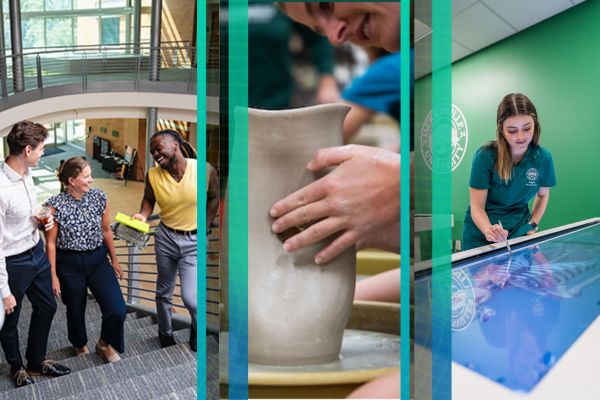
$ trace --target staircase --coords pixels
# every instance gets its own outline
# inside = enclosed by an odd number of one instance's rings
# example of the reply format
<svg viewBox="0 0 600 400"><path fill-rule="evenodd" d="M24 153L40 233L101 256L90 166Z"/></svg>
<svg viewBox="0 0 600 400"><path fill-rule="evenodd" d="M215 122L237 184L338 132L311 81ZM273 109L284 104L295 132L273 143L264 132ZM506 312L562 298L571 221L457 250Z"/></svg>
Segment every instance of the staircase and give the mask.
<svg viewBox="0 0 600 400"><path fill-rule="evenodd" d="M174 332L175 339L178 344L161 350L157 337L157 325L150 316L141 316L134 312L128 312L125 324L125 352L121 354L122 360L112 364L106 364L93 351L100 334L101 314L98 304L90 298L87 305L86 322L88 337L91 354L75 356L67 337L65 308L60 299L48 340L47 357L71 368L72 374L58 378L34 377L36 384L16 389L9 375L10 368L2 355L0 367L0 400L54 400L58 399L73 400L81 399L94 400L164 399L195 400L197 396L196 354L189 349L189 342L190 329L182 329ZM19 334L21 353L24 358L28 330L31 314L31 304L25 299L22 306L19 327ZM218 345L211 335L207 340L207 361L218 369ZM208 385L207 398L218 398L218 387L210 381Z"/></svg>

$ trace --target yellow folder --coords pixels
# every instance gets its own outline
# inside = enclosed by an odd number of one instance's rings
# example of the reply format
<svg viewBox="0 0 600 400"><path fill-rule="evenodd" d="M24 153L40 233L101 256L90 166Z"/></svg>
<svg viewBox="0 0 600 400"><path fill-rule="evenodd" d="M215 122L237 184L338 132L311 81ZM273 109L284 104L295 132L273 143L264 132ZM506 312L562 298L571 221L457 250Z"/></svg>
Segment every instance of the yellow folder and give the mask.
<svg viewBox="0 0 600 400"><path fill-rule="evenodd" d="M120 212L118 212L115 218L116 221L137 230L144 233L149 233L150 225L146 223L139 220L133 218Z"/></svg>

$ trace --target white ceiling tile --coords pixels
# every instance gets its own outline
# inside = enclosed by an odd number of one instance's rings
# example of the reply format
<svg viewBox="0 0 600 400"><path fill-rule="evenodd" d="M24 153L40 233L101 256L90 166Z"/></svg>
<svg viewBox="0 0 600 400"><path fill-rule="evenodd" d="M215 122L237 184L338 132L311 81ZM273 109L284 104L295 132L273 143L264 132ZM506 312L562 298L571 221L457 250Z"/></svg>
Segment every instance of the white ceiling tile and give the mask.
<svg viewBox="0 0 600 400"><path fill-rule="evenodd" d="M484 0L485 4L501 17L518 30L522 30L565 10L573 6L569 0L529 0L525 1L521 0Z"/></svg>
<svg viewBox="0 0 600 400"><path fill-rule="evenodd" d="M414 23L414 37L415 41L418 41L427 35L431 33L431 27L428 26L422 22L415 18Z"/></svg>
<svg viewBox="0 0 600 400"><path fill-rule="evenodd" d="M453 39L465 47L475 51L487 46L515 33L515 30L499 18L487 8L478 2L475 5L453 18Z"/></svg>
<svg viewBox="0 0 600 400"><path fill-rule="evenodd" d="M425 60L415 57L414 60L414 79L418 79L430 73L431 73L432 68L431 63Z"/></svg>
<svg viewBox="0 0 600 400"><path fill-rule="evenodd" d="M463 58L471 54L472 52L471 50L466 48L460 44L453 40L452 45L452 61L454 62Z"/></svg>
<svg viewBox="0 0 600 400"><path fill-rule="evenodd" d="M414 53L415 57L420 59L425 60L431 65L432 49L432 35L427 35L415 44L414 49Z"/></svg>
<svg viewBox="0 0 600 400"><path fill-rule="evenodd" d="M452 5L452 15L455 16L463 11L478 1L479 0L453 0Z"/></svg>
<svg viewBox="0 0 600 400"><path fill-rule="evenodd" d="M417 1L413 2L414 6L414 18L418 20L428 26L431 26L431 1Z"/></svg>

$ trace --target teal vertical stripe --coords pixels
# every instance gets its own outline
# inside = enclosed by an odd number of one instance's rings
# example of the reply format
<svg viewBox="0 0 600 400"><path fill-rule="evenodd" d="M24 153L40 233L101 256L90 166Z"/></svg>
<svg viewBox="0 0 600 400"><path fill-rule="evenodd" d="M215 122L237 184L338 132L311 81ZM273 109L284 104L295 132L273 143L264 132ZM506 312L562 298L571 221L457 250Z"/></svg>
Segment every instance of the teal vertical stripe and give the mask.
<svg viewBox="0 0 600 400"><path fill-rule="evenodd" d="M432 0L432 149L437 150L432 152L432 238L433 242L432 257L432 399L451 399L451 339L451 226L450 222L452 193L451 192L451 144L452 122L451 113L452 107L451 74L452 2L445 0Z"/></svg>
<svg viewBox="0 0 600 400"><path fill-rule="evenodd" d="M410 131L411 125L411 80L413 79L410 43L412 18L411 7L411 1L402 1L401 6L401 23L400 27L401 55L401 75L400 79L401 105L401 156L401 237L401 268L400 287L405 289L401 291L401 321L400 334L402 339L411 337L411 314L410 310L411 298L411 291L406 289L411 287L412 275L410 260L411 251L410 246L411 225L410 210L410 136L414 133ZM410 400L411 378L410 369L411 351L411 340L401 340L401 358L400 362L401 374L401 399Z"/></svg>
<svg viewBox="0 0 600 400"><path fill-rule="evenodd" d="M197 138L198 172L197 228L199 233L197 245L198 256L197 291L198 295L197 302L198 306L197 311L197 390L198 398L206 398L206 258L207 251L206 224L206 171L202 166L206 167L206 45L206 5L204 1L197 0L197 46L196 50L197 70Z"/></svg>
<svg viewBox="0 0 600 400"><path fill-rule="evenodd" d="M247 107L248 85L248 13L247 0L232 0L229 4L229 105L230 163L228 187L229 193L228 209L229 213L229 282L229 362L228 366L229 378L229 399L248 399L248 275L247 271L248 261L248 145L247 141L248 127Z"/></svg>

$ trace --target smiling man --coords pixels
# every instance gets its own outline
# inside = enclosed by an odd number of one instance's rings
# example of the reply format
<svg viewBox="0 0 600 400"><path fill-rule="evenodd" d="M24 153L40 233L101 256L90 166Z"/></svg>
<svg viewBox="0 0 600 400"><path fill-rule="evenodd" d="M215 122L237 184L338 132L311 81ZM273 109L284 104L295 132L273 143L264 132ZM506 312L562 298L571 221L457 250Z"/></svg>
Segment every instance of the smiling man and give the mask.
<svg viewBox="0 0 600 400"><path fill-rule="evenodd" d="M346 146L321 149L307 165L308 170L315 172L331 167L335 167L331 173L275 203L269 212L274 219L272 228L274 232L282 232L292 227L314 222L309 228L290 238L283 244L286 251L292 252L337 233L337 238L314 257L317 264L324 264L355 243L358 248L374 247L399 253L400 237L400 155L370 146ZM332 44L338 46L347 41L362 46L380 47L392 52L400 51L400 2L354 2L350 3L328 2L311 2L291 3L279 3L280 8L291 18L326 36ZM351 394L350 398L400 398L400 372L395 372L365 384Z"/></svg>
<svg viewBox="0 0 600 400"><path fill-rule="evenodd" d="M155 245L157 269L156 301L158 321L158 335L161 348L175 345L172 326L172 297L176 282L176 275L180 276L182 299L192 318L192 328L190 338L190 348L196 352L197 266L197 165L196 159L186 159L181 152L183 141L177 132L170 130L162 130L153 135L150 140L150 153L159 166L151 168L147 174L144 195L139 212L132 217L145 222L153 212L154 206L157 202L161 210L159 214L161 220L155 235Z"/></svg>
<svg viewBox="0 0 600 400"><path fill-rule="evenodd" d="M317 264L325 264L349 247L355 244L359 247L375 247L385 250L399 252L400 186L400 154L373 147L351 145L321 149L306 166L312 173L335 166L331 173L275 203L269 212L274 219L272 228L275 233L283 232L292 227L313 223L309 228L286 240L284 247L286 251L293 252L338 233L338 237L314 257ZM383 47L391 52L399 50L400 4L379 2L349 3L327 2L304 2L300 3L279 3L280 8L291 18L310 27L315 31L326 35L332 44L339 45L346 41L361 45Z"/></svg>
<svg viewBox="0 0 600 400"><path fill-rule="evenodd" d="M288 2L279 4L281 8L290 18L311 28L316 32L327 36L332 44L338 46L344 42L349 41L360 46L371 46L383 48L391 52L400 51L400 2L350 2L346 3L332 2Z"/></svg>

